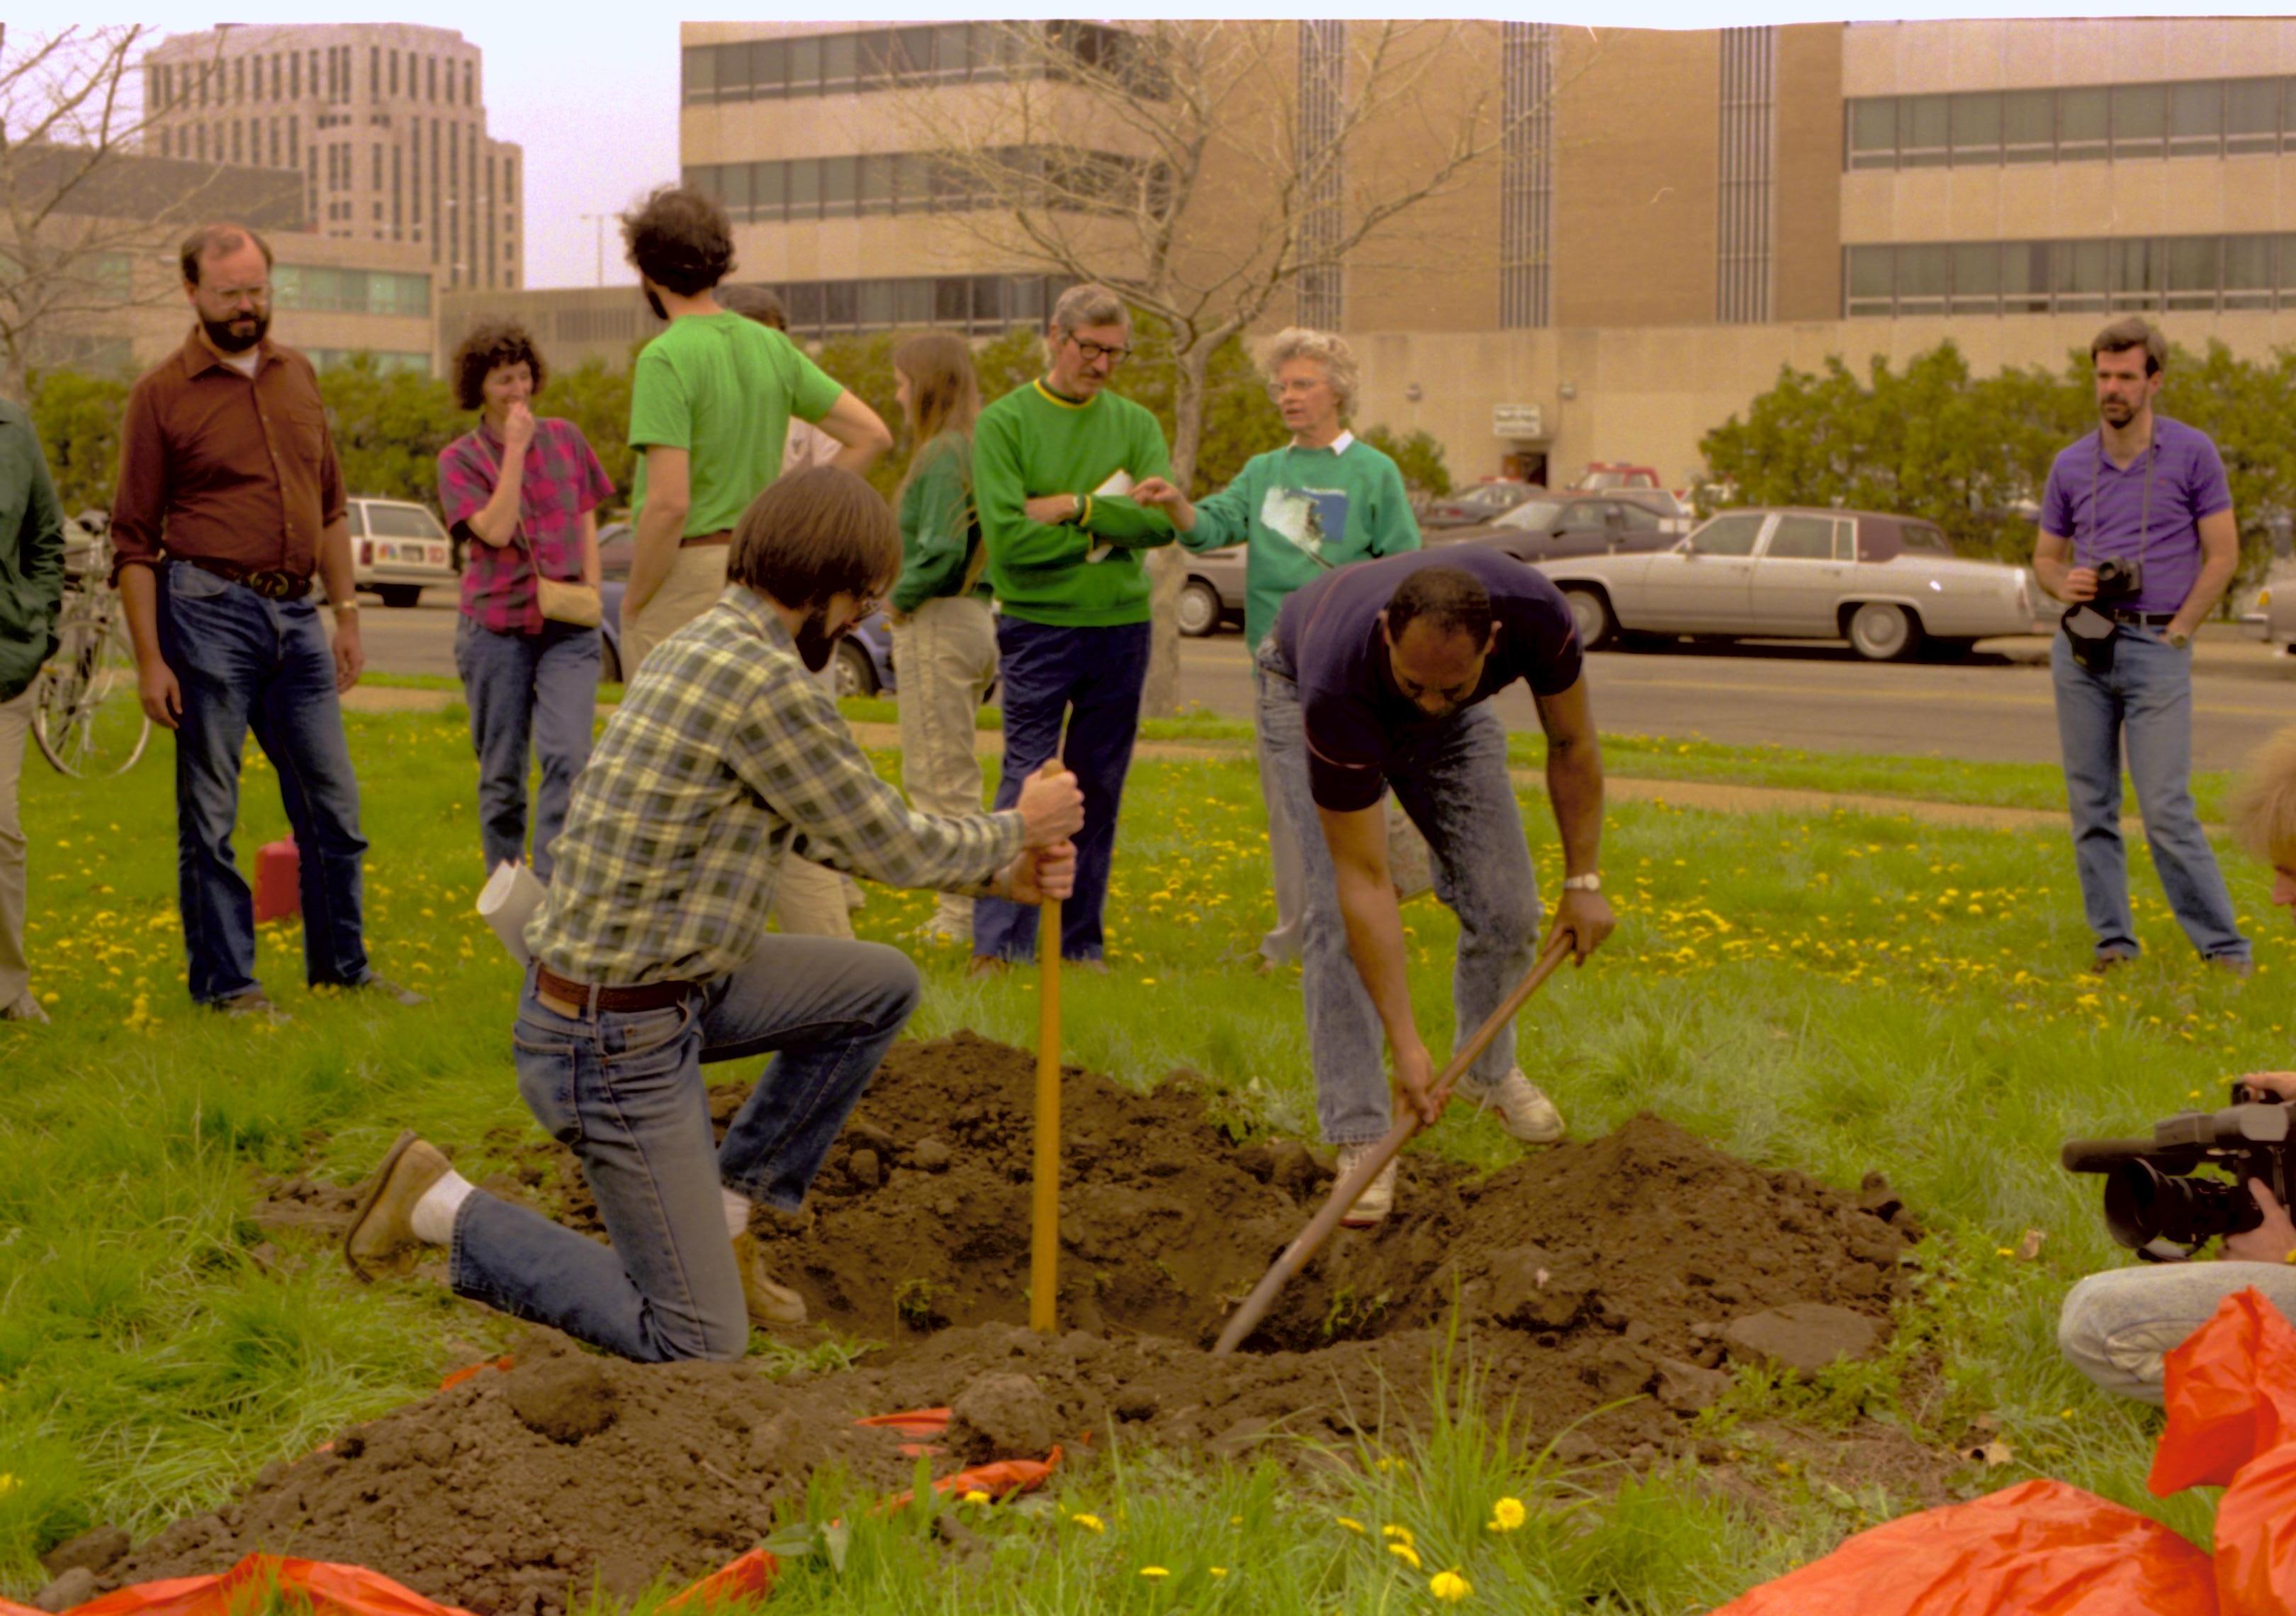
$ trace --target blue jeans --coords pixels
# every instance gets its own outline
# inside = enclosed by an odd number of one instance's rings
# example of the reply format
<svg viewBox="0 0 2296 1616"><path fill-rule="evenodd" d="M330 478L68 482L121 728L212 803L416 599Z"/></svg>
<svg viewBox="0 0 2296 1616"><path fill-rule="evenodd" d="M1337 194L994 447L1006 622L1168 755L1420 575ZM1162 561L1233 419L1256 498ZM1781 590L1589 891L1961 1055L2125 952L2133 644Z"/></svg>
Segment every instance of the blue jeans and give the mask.
<svg viewBox="0 0 2296 1616"><path fill-rule="evenodd" d="M533 873L546 884L553 868L549 848L563 825L572 783L590 755L596 689L601 664L599 630L548 621L538 634L496 633L465 615L458 618L455 649L456 668L465 687L472 738L480 764L479 815L486 870L524 858L527 830L527 781L529 742L540 759L541 776L534 818Z"/></svg>
<svg viewBox="0 0 2296 1616"><path fill-rule="evenodd" d="M1542 915L1535 873L1507 766L1505 727L1486 704L1416 730L1394 758L1389 782L1400 805L1428 841L1436 896L1458 916L1461 932L1453 984L1456 1038L1463 1041L1488 1017L1530 967ZM1311 794L1308 756L1298 687L1271 638L1259 653L1259 725L1264 757L1274 775L1269 792L1297 829L1305 892L1300 930L1304 998L1320 1126L1326 1142L1341 1145L1377 1140L1390 1125L1383 1029L1349 950L1332 861ZM1515 1066L1515 1037L1513 1027L1503 1029L1469 1070L1478 1082L1496 1082Z"/></svg>
<svg viewBox="0 0 2296 1616"><path fill-rule="evenodd" d="M606 1247L526 1209L475 1191L463 1202L452 1235L450 1277L458 1293L638 1361L740 1358L749 1340L745 1304L722 1208L721 1185L776 1209L794 1210L888 1047L915 1008L922 987L914 965L897 950L876 943L768 934L741 972L696 988L682 1004L653 1011L563 1015L539 1002L530 972L512 1034L521 1094L546 1131L578 1154L612 1244ZM719 1146L714 1144L701 1063L776 1052Z"/></svg>
<svg viewBox="0 0 2296 1616"><path fill-rule="evenodd" d="M242 586L176 560L164 565L160 614L161 651L181 689L182 715L176 736L179 898L189 960L189 988L195 1003L212 1004L257 988L252 893L235 865L233 845L244 741L250 729L275 770L299 852L307 980L312 984L357 985L372 975L362 939L362 857L368 845L360 833L358 792L343 727L332 652L313 600L268 601Z"/></svg>
<svg viewBox="0 0 2296 1616"><path fill-rule="evenodd" d="M1122 792L1136 735L1150 645L1149 624L1078 628L1051 627L1003 616L997 627L1005 746L994 809L1012 808L1025 778L1057 754L1077 778L1083 798L1085 825L1075 840L1077 860L1073 895L1062 905L1062 954L1067 959L1100 960L1104 953L1103 919ZM983 898L974 905L974 955L1024 962L1036 956L1037 906Z"/></svg>
<svg viewBox="0 0 2296 1616"><path fill-rule="evenodd" d="M2191 652L2169 646L2159 629L2122 624L2116 637L2112 669L2100 677L2078 666L2061 631L2052 645L2052 664L2062 753L2072 820L2077 867L2087 915L2098 951L2132 956L2139 951L2128 896L2125 846L2120 830L2122 741L2157 873L2172 911L2196 949L2206 958L2246 961L2251 946L2239 932L2232 902L2191 797Z"/></svg>

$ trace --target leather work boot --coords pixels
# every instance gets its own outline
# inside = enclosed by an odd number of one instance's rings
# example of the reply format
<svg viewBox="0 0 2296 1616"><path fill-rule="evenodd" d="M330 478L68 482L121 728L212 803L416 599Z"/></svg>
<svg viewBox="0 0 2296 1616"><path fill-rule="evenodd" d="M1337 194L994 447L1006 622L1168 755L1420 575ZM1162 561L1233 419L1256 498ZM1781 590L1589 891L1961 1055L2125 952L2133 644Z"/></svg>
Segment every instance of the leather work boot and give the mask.
<svg viewBox="0 0 2296 1616"><path fill-rule="evenodd" d="M1554 1143L1563 1137L1565 1128L1558 1109L1544 1092L1516 1069L1487 1088L1469 1077L1461 1077L1454 1092L1479 1110L1488 1108L1494 1112L1504 1131L1521 1142L1534 1144Z"/></svg>
<svg viewBox="0 0 2296 1616"><path fill-rule="evenodd" d="M802 1325L808 1317L805 1302L796 1292L775 1282L767 1272L753 1235L746 1232L733 1238L733 1248L741 1276L748 1317L753 1325L767 1328Z"/></svg>
<svg viewBox="0 0 2296 1616"><path fill-rule="evenodd" d="M344 1252L349 1270L363 1282L372 1282L374 1267L392 1272L395 1259L420 1243L413 1232L412 1217L415 1205L451 1167L443 1154L410 1130L402 1133L377 1170L373 1182L360 1202L344 1237Z"/></svg>

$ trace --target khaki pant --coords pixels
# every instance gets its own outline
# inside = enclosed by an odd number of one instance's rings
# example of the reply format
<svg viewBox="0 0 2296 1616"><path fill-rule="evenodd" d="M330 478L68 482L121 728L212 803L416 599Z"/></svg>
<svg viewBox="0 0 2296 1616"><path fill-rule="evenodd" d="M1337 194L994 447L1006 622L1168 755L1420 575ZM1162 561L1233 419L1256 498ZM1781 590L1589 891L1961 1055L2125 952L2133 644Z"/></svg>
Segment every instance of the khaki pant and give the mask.
<svg viewBox="0 0 2296 1616"><path fill-rule="evenodd" d="M18 803L19 781L35 702L34 690L29 687L14 698L0 704L0 1008L12 1005L29 986L29 972L23 941L27 891L27 841L21 831Z"/></svg>
<svg viewBox="0 0 2296 1616"><path fill-rule="evenodd" d="M931 600L891 630L896 672L903 786L915 809L940 816L975 815L982 811L982 773L975 750L976 717L997 669L995 616L988 603L970 596ZM943 894L929 927L960 941L972 939L972 900Z"/></svg>
<svg viewBox="0 0 2296 1616"><path fill-rule="evenodd" d="M714 604L726 587L728 545L681 546L665 582L626 625L622 642L624 677L631 678L654 646ZM835 873L803 859L786 858L777 878L772 914L785 934L851 939L852 932L844 880Z"/></svg>

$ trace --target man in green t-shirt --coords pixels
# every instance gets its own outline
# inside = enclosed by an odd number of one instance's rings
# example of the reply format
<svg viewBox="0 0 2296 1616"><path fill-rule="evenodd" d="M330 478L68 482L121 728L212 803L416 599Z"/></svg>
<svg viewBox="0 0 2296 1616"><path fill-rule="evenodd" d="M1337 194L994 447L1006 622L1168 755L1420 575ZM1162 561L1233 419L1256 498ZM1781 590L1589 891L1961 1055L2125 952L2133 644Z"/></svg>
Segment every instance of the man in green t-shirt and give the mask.
<svg viewBox="0 0 2296 1616"><path fill-rule="evenodd" d="M693 190L665 185L621 221L628 263L639 271L644 298L669 328L646 345L633 369L629 445L639 455L633 492L634 554L621 608L623 669L633 675L654 644L714 603L724 590L727 546L738 515L780 472L791 417L816 423L844 447L831 463L861 474L890 446L890 436L878 414L820 370L786 335L719 307L714 290L734 266L730 221L717 202Z"/></svg>
<svg viewBox="0 0 2296 1616"><path fill-rule="evenodd" d="M1085 805L1073 897L1062 906L1062 956L1097 964L1104 956L1102 921L1122 787L1133 750L1149 653L1149 583L1139 552L1174 539L1169 518L1128 497L1136 483L1169 476L1168 452L1156 418L1143 406L1104 390L1115 366L1130 353L1128 316L1120 298L1106 287L1086 283L1070 288L1057 301L1047 330L1048 373L991 403L975 424L972 463L975 499L1000 614L997 628L1005 749L996 806L1009 808L1025 777L1056 755L1078 778ZM1037 908L991 899L974 906L974 970L991 970L1036 954Z"/></svg>

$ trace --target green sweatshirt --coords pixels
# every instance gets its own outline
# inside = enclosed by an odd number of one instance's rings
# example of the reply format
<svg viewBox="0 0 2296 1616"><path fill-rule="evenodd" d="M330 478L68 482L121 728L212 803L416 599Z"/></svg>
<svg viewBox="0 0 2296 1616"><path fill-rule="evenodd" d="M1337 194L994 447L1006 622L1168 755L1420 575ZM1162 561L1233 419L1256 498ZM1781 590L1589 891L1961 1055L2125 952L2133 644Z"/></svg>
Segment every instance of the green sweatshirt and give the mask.
<svg viewBox="0 0 2296 1616"><path fill-rule="evenodd" d="M980 520L989 553L988 572L1003 612L1022 620L1059 627L1118 626L1149 620L1149 582L1137 551L1173 541L1171 523L1161 512L1095 491L1120 471L1134 482L1169 474L1168 453L1154 415L1133 401L1103 391L1082 405L1062 399L1040 381L1013 390L988 406L975 426L972 465ZM1029 521L1023 506L1027 498L1060 493L1076 494L1082 504L1075 524L1046 525ZM1109 547L1102 560L1089 559L1102 546Z"/></svg>
<svg viewBox="0 0 2296 1616"><path fill-rule="evenodd" d="M1289 594L1324 573L1349 562L1418 550L1422 541L1399 471L1388 455L1344 433L1330 449L1286 447L1259 455L1247 463L1227 488L1195 504L1194 529L1179 537L1183 546L1198 553L1247 543L1246 642L1255 649L1274 627L1278 611Z"/></svg>
<svg viewBox="0 0 2296 1616"><path fill-rule="evenodd" d="M50 472L30 417L20 406L0 399L0 700L13 699L29 687L58 643L55 628L64 578L64 523Z"/></svg>
<svg viewBox="0 0 2296 1616"><path fill-rule="evenodd" d="M901 497L898 520L903 548L903 568L890 595L890 604L898 611L912 612L927 601L959 594L972 556L975 533L967 463L971 449L963 433L947 432L922 447ZM991 594L985 575L974 585L973 596L986 601Z"/></svg>

